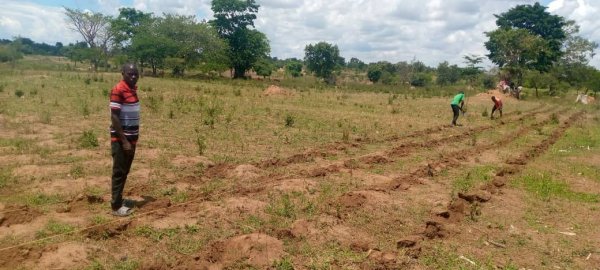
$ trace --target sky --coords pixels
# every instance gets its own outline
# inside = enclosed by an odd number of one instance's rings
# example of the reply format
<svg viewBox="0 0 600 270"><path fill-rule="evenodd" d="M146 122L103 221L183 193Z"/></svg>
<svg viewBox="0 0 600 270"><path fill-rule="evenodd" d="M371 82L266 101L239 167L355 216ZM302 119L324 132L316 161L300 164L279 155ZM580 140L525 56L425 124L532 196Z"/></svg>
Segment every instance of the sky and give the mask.
<svg viewBox="0 0 600 270"><path fill-rule="evenodd" d="M260 6L255 25L258 30L266 34L271 46L271 55L280 58L303 58L305 45L324 41L338 46L342 57L348 60L355 57L365 62L387 61L392 62L419 60L433 67L444 61L464 67L463 55L483 55L488 53L483 44L487 39L484 32L496 29L494 14L500 14L519 4L535 4L534 0L324 0L255 0ZM117 15L119 7L132 7L145 12L152 12L156 15L167 13L195 15L198 20L213 18L209 0L4 0L0 12L0 39L12 39L18 36L30 38L35 41L53 44L60 41L64 44L82 40L81 36L67 27L63 7L100 12L107 15ZM594 17L600 12L600 0L541 0L541 4L548 7L547 11L577 22L582 37L600 43L600 20ZM600 55L589 63L600 69ZM486 69L493 65L487 60Z"/></svg>

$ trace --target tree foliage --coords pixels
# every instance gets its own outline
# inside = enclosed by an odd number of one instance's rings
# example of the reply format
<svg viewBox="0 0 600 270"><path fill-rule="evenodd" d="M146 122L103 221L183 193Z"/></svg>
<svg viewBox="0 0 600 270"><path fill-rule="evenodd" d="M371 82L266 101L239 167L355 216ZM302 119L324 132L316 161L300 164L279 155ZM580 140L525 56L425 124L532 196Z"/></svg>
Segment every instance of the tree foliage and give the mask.
<svg viewBox="0 0 600 270"><path fill-rule="evenodd" d="M213 0L211 6L215 19L210 21L217 31L220 36L228 41L229 48L228 53L230 67L234 68L234 78L240 78L244 77L246 71L250 69L260 59L268 57L270 50L269 43L265 35L257 30L251 29L248 27L254 27L254 22L259 6L254 0Z"/></svg>
<svg viewBox="0 0 600 270"><path fill-rule="evenodd" d="M333 45L325 42L320 42L314 45L310 44L305 47L305 57L304 59L308 70L314 73L316 77L322 78L329 82L333 79L333 72L338 69L343 65L343 58L340 57L340 53L337 45Z"/></svg>
<svg viewBox="0 0 600 270"><path fill-rule="evenodd" d="M290 61L285 65L286 73L290 75L295 78L295 77L299 77L302 76L302 70L303 66L302 62L301 62L297 60L294 60Z"/></svg>
<svg viewBox="0 0 600 270"><path fill-rule="evenodd" d="M522 29L527 30L530 34L541 38L546 41L547 49L543 52L539 53L535 63L535 69L539 71L548 71L551 66L562 56L561 48L563 43L567 36L563 28L566 24L565 19L560 16L551 14L546 11L546 7L537 2L533 5L518 5L506 12L499 15L495 15L497 19L496 23L499 28L504 30L515 29Z"/></svg>
<svg viewBox="0 0 600 270"><path fill-rule="evenodd" d="M460 80L461 76L461 69L456 65L450 65L447 61L443 61L445 62L440 63L437 68L437 74L436 83L443 86L445 85L454 84Z"/></svg>

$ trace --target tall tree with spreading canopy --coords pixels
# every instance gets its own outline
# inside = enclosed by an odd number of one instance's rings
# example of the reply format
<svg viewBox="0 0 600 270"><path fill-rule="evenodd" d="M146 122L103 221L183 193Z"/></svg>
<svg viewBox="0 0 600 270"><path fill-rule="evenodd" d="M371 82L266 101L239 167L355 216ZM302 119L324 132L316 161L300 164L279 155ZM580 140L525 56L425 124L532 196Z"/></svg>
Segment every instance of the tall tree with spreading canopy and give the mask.
<svg viewBox="0 0 600 270"><path fill-rule="evenodd" d="M561 49L563 43L567 37L564 29L566 22L564 18L557 15L553 15L546 11L546 7L537 2L533 5L519 5L500 15L495 15L497 19L496 24L501 29L525 29L532 35L540 37L547 42L547 50L539 53L534 66L536 70L544 72L549 70L553 63L559 60L562 55Z"/></svg>
<svg viewBox="0 0 600 270"><path fill-rule="evenodd" d="M113 34L110 30L110 23L112 19L110 16L106 16L100 13L93 13L64 7L70 29L79 33L92 51L96 51L104 56L104 60L107 61L110 50L113 43ZM93 69L97 70L98 65L100 58L98 54L98 57L94 57L90 59Z"/></svg>
<svg viewBox="0 0 600 270"><path fill-rule="evenodd" d="M254 22L259 6L254 0L212 0L211 7L215 19L209 22L216 28L219 35L228 41L229 48L228 52L230 67L234 69L234 78L243 78L246 71L250 69L259 60L268 57L270 47L266 35L254 29Z"/></svg>
<svg viewBox="0 0 600 270"><path fill-rule="evenodd" d="M564 28L566 24L565 19L560 16L551 14L546 11L546 7L536 3L533 5L519 5L499 15L495 15L497 19L496 23L499 29L486 33L489 39L484 45L490 53L487 55L490 60L501 68L507 70L511 77L516 78L517 83L521 84L524 69L534 69L540 72L548 72L564 53L561 50L563 43L567 37Z"/></svg>
<svg viewBox="0 0 600 270"><path fill-rule="evenodd" d="M305 47L305 61L307 69L315 74L315 76L326 80L326 82L330 83L334 81L333 72L338 69L343 65L343 58L341 58L337 45L333 45L326 42L320 42L314 45L310 44Z"/></svg>

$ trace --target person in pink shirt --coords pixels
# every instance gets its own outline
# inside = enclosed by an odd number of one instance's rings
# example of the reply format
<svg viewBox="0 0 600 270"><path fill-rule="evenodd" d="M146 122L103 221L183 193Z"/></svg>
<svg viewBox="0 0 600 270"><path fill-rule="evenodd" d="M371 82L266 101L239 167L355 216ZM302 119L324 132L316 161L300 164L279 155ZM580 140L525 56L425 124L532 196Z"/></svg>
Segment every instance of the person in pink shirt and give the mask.
<svg viewBox="0 0 600 270"><path fill-rule="evenodd" d="M494 103L494 106L491 113L491 119L494 119L494 113L496 110L499 111L500 115L501 118L502 116L502 110L503 104L500 98L495 98L497 97L493 96L491 98Z"/></svg>

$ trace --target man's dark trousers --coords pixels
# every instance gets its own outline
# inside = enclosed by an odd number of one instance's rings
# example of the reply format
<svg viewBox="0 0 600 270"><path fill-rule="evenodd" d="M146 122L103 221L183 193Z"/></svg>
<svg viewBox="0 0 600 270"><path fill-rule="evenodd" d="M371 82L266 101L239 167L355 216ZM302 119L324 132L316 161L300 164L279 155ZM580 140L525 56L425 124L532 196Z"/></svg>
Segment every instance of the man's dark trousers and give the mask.
<svg viewBox="0 0 600 270"><path fill-rule="evenodd" d="M123 204L123 191L127 178L129 172L135 155L135 144L131 144L132 150L130 155L126 154L122 146L121 142L112 142L111 146L113 161L113 165L111 187L112 194L111 205L112 209L115 210L119 209Z"/></svg>

